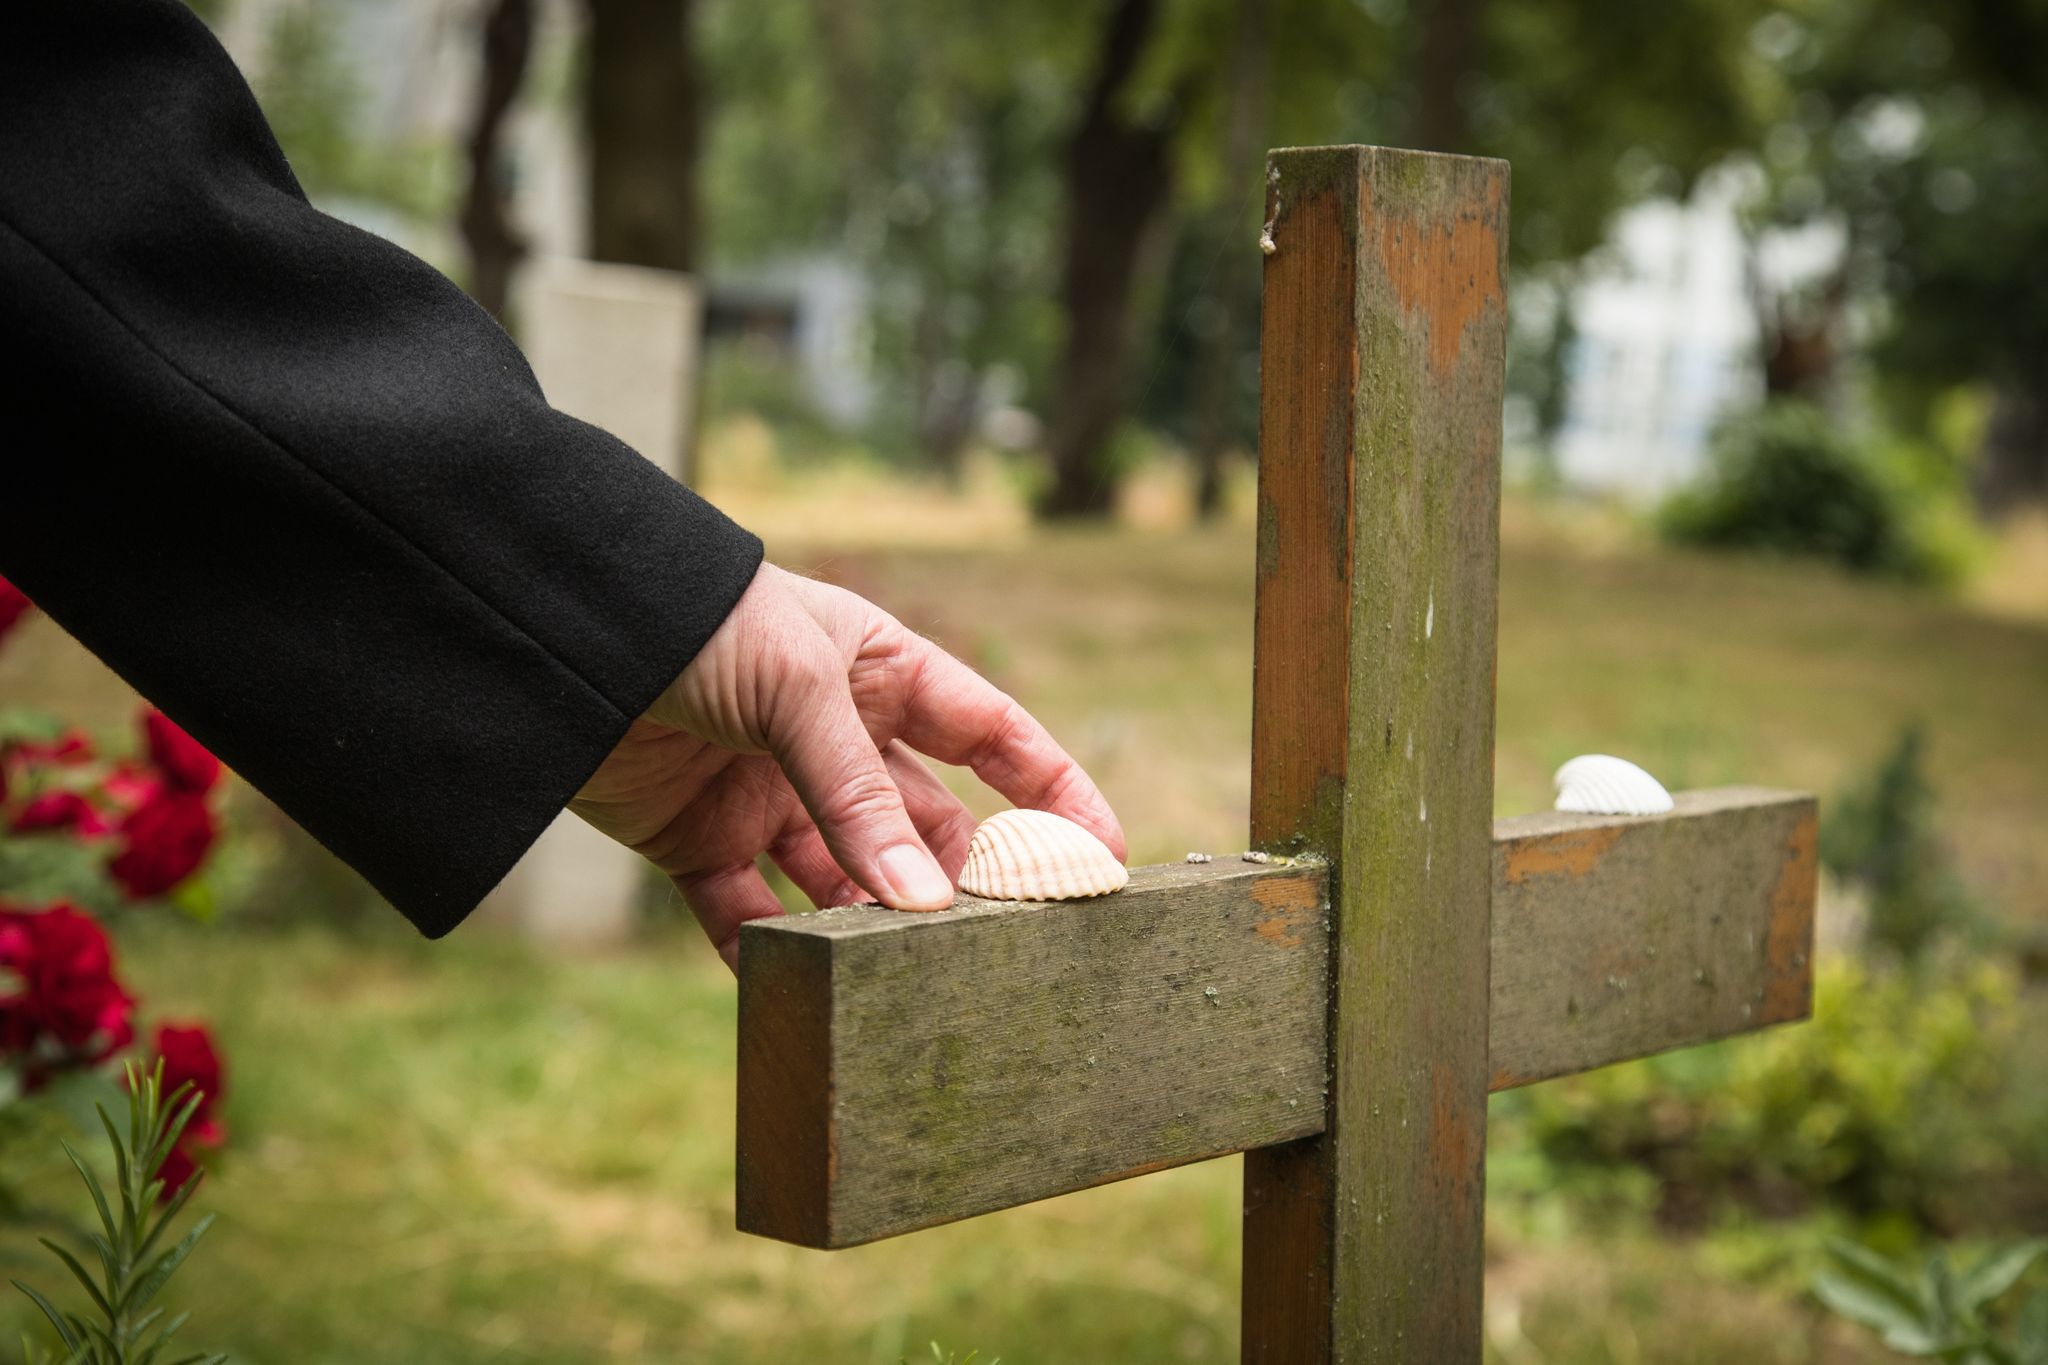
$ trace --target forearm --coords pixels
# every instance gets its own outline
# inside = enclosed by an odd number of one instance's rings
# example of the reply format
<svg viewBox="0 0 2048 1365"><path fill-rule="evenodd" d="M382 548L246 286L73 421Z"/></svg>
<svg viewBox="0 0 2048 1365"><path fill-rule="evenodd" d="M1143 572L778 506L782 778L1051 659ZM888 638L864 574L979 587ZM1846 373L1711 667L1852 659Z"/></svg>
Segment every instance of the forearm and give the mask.
<svg viewBox="0 0 2048 1365"><path fill-rule="evenodd" d="M0 358L13 393L0 569L133 683L372 880L430 934L450 928L510 863L723 620L759 563L759 543L615 440L548 408L518 351L486 315L425 264L308 206L226 55L175 0L74 0L20 9L0 22Z"/></svg>

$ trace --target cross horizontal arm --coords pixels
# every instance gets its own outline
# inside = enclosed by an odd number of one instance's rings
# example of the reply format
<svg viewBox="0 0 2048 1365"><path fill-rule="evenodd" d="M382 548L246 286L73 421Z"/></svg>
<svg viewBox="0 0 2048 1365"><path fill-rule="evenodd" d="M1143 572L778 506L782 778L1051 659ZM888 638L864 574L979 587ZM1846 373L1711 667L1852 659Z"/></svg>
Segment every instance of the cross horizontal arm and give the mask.
<svg viewBox="0 0 2048 1365"><path fill-rule="evenodd" d="M843 1247L1183 1163L1320 1133L1327 1052L1328 928L1321 868L1219 860L1135 869L1129 888L1107 899L1045 906L961 900L955 910L924 916L861 908L749 923L740 942L738 1217L740 1229L815 1247ZM1815 814L1812 798L1753 787L1682 793L1672 815L1630 818L1545 814L1495 822L1490 1051L1495 1090L1806 1016L1810 1000Z"/></svg>

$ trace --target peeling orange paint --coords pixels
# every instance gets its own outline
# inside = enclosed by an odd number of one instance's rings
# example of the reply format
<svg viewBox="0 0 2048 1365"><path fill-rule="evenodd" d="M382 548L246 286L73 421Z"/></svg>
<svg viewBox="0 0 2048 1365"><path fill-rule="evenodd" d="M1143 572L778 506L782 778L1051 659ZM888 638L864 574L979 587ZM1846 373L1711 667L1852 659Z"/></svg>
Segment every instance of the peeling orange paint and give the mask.
<svg viewBox="0 0 2048 1365"><path fill-rule="evenodd" d="M1510 885L1519 884L1532 878L1558 876L1580 878L1590 874L1628 826L1613 825L1535 837L1514 842L1506 853L1506 879Z"/></svg>
<svg viewBox="0 0 2048 1365"><path fill-rule="evenodd" d="M1281 947L1299 947L1304 942L1302 932L1320 911L1319 885L1313 878L1273 877L1256 881L1251 888L1252 899L1267 913L1253 925L1254 930L1262 939Z"/></svg>
<svg viewBox="0 0 2048 1365"><path fill-rule="evenodd" d="M1427 324L1430 365L1439 376L1448 375L1455 367L1466 330L1490 308L1504 307L1499 238L1493 218L1463 214L1442 228L1391 215L1379 219L1378 252L1387 283L1406 314L1423 314ZM1439 232L1445 240L1424 252L1424 236ZM1425 254L1437 267L1426 272L1420 266ZM1497 183L1492 198L1498 199Z"/></svg>
<svg viewBox="0 0 2048 1365"><path fill-rule="evenodd" d="M1776 1022L1807 1017L1811 1008L1811 950L1818 875L1816 814L1810 809L1800 816L1786 843L1784 863L1769 895L1769 926L1765 942L1765 976L1762 1021Z"/></svg>

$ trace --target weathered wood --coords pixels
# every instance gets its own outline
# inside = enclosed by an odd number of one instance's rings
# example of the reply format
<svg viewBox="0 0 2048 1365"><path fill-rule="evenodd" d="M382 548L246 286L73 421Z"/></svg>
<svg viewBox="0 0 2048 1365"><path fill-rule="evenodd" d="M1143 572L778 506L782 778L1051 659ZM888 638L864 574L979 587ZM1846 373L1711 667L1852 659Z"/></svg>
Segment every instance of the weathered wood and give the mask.
<svg viewBox="0 0 2048 1365"><path fill-rule="evenodd" d="M1747 788L1681 794L1669 815L1627 818L1543 814L1498 823L1490 830L1507 175L1504 163L1351 146L1274 153L1268 180L1251 837L1283 861L1144 868L1114 897L1058 906L963 901L939 916L856 909L746 925L741 934L739 1221L743 1229L819 1247L845 1246L1234 1150L1246 1150L1243 1358L1251 1362L1480 1361L1485 1093L1797 1018L1810 1010L1816 826L1811 797Z"/></svg>
<svg viewBox="0 0 2048 1365"><path fill-rule="evenodd" d="M1027 906L962 898L959 909L924 916L858 908L752 923L742 931L740 961L741 1098L737 1139L739 1228L812 1246L846 1246L1123 1177L1313 1132L1322 1126L1323 1042L1324 943L1321 869L1254 866L1234 859L1136 869L1126 890L1099 900Z"/></svg>
<svg viewBox="0 0 2048 1365"><path fill-rule="evenodd" d="M816 1248L849 1245L1228 1152L1323 1132L1328 943L1323 869L1219 861L1137 869L1130 888L1106 900L1013 906L964 898L956 911L916 916L861 908L756 922L741 932L739 1226ZM1492 1089L1498 1089L1805 1016L1814 889L1813 799L1800 794L1733 788L1679 794L1673 815L1629 818L1542 814L1495 822L1493 862Z"/></svg>
<svg viewBox="0 0 2048 1365"><path fill-rule="evenodd" d="M1679 794L1673 816L1639 819L1546 813L1495 823L1491 1017L1491 1089L1499 1090L1806 1016L1810 1011L1813 919L1817 879L1817 812L1813 799L1755 788L1738 787Z"/></svg>
<svg viewBox="0 0 2048 1365"><path fill-rule="evenodd" d="M1328 1016L1331 1096L1324 1135L1252 1155L1246 1159L1243 1359L1250 1361L1475 1361L1480 1359L1491 817L1501 400L1504 368L1508 167L1502 162L1360 147L1279 151L1271 160L1264 302L1252 813L1254 843L1331 858L1332 973Z"/></svg>

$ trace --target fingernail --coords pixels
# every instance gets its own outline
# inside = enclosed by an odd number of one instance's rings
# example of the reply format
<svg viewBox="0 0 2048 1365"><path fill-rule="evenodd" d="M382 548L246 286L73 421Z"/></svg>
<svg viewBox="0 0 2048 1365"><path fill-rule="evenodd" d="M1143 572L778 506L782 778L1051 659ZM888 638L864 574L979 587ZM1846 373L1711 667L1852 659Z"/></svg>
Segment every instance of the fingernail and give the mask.
<svg viewBox="0 0 2048 1365"><path fill-rule="evenodd" d="M896 899L911 908L936 908L950 904L953 899L953 887L940 868L927 852L913 845L896 845L883 851L878 860L880 869Z"/></svg>

